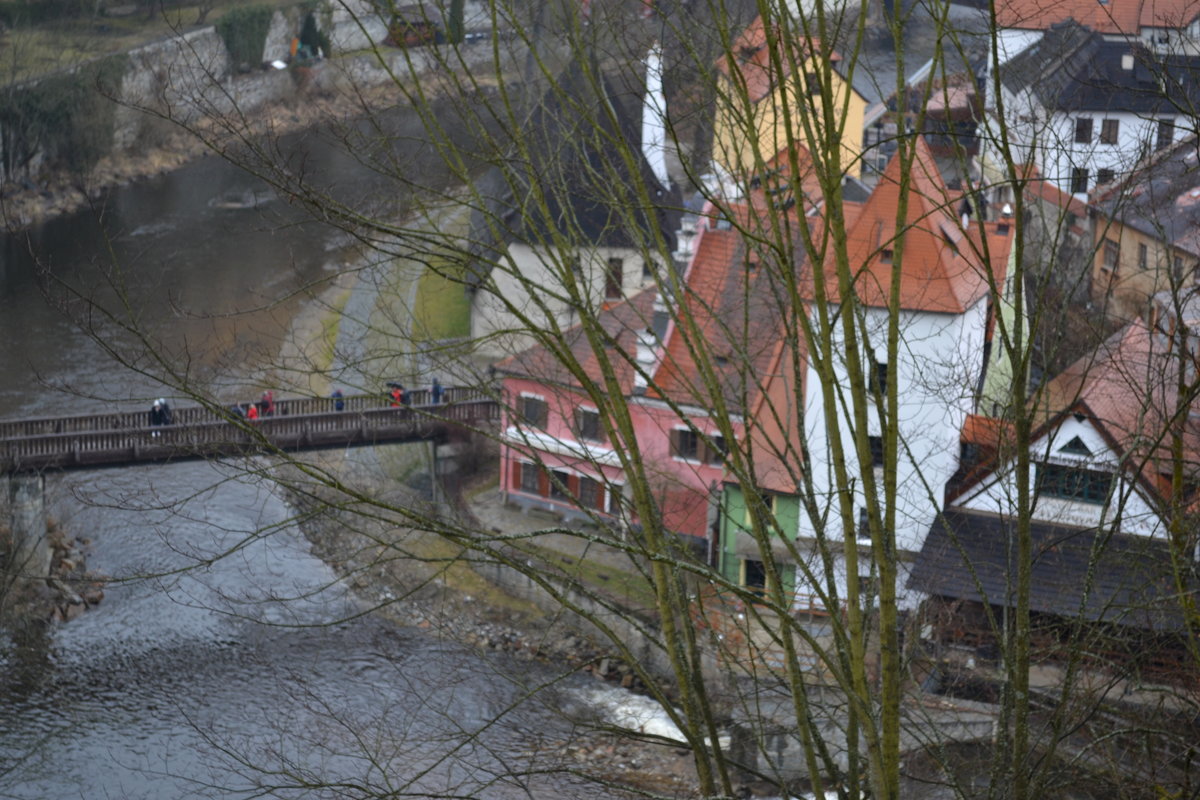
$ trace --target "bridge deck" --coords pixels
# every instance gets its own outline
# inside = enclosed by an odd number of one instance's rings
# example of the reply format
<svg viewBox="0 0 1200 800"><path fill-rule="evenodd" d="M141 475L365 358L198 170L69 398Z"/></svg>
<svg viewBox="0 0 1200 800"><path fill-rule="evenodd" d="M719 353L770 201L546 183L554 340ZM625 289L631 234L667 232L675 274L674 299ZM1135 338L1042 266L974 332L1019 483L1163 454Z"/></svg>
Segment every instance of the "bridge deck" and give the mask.
<svg viewBox="0 0 1200 800"><path fill-rule="evenodd" d="M202 407L173 408L173 425L150 427L148 412L126 412L0 421L0 474L48 469L77 469L137 463L245 455L276 450L291 451L400 442L444 438L452 428L484 425L499 419L499 404L474 389L448 388L443 404L430 404L427 390L412 392L412 404L396 408L379 396L361 395L343 397L344 410L335 410L333 399L313 398L275 401L275 414L253 421L233 419L224 411Z"/></svg>

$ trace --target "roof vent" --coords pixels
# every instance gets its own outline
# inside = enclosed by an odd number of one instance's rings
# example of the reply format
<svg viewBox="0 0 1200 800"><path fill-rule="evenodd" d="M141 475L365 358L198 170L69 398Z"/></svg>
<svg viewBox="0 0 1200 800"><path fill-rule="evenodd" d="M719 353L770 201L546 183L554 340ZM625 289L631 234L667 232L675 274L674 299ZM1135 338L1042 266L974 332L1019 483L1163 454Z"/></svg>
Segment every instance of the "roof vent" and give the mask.
<svg viewBox="0 0 1200 800"><path fill-rule="evenodd" d="M1134 57L1132 53L1129 53L1122 55L1121 64L1123 70L1130 71L1134 69Z"/></svg>

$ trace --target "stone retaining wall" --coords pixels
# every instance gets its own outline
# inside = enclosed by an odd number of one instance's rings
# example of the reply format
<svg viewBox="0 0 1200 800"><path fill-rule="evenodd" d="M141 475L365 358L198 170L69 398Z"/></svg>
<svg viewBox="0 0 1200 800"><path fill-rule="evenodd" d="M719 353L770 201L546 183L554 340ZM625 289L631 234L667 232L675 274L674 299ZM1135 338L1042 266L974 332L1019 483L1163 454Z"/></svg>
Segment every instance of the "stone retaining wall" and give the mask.
<svg viewBox="0 0 1200 800"><path fill-rule="evenodd" d="M398 80L416 79L430 72L434 52L428 47L405 50L382 44L387 33L385 22L371 11L367 0L351 0L349 9L338 2L335 10L318 14L318 21L330 37L336 57L297 69L257 69L247 73L237 73L220 34L211 26L185 32L128 51L128 66L115 99L117 106L113 118L112 155L137 154L153 144L162 131L162 118L189 125L237 112L253 121L254 113L268 106L295 104L312 95L340 92L353 85L359 91L381 87ZM297 35L303 22L304 9L297 7L275 11L264 45L264 63L287 58L293 36ZM489 41L461 46L459 69L473 70L491 64L493 53ZM0 157L0 182L47 181L44 159L36 156L19 174L5 175ZM481 20L478 9L470 8L468 19Z"/></svg>

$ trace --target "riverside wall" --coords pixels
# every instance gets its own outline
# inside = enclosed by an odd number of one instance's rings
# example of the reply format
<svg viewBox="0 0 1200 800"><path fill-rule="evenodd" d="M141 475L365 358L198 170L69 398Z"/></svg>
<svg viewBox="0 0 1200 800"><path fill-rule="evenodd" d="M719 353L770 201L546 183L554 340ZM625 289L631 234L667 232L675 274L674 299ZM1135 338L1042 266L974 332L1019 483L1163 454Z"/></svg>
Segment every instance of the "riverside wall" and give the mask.
<svg viewBox="0 0 1200 800"><path fill-rule="evenodd" d="M401 81L418 80L436 63L434 46L405 49L383 45L387 27L366 0L351 0L317 16L319 24L330 39L335 57L283 70L256 67L247 71L238 70L215 26L199 27L127 51L127 66L113 98L111 147L101 158L136 158L151 148L167 145L177 126L208 129L211 133L254 133L258 113L273 107L292 108L354 88L355 95ZM293 37L300 31L306 12L300 6L275 11L264 43L263 64L287 58ZM0 149L0 183L55 185L55 167L41 152L8 174L4 154ZM508 64L495 65L490 42L462 45L452 59L459 70L508 68ZM89 187L105 189L106 177L97 174ZM37 89L37 81L20 88Z"/></svg>

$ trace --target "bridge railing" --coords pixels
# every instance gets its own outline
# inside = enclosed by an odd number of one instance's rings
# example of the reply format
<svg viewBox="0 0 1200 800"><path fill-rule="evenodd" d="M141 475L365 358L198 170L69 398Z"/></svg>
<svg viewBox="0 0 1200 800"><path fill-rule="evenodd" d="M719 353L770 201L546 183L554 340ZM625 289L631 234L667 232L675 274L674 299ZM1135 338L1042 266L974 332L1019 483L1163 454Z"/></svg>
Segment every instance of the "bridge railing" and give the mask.
<svg viewBox="0 0 1200 800"><path fill-rule="evenodd" d="M0 438L0 472L51 467L83 466L189 457L211 457L263 451L278 448L286 450L429 438L444 433L448 424L477 425L493 422L500 418L500 406L477 391L472 396L460 391L452 401L440 404L392 406L372 398L357 396L355 406L372 406L355 410L349 402L343 411L332 410L332 401L317 399L277 402L275 415L252 421L242 419L228 420L206 411L209 420L181 423L179 415L172 425L150 427L146 415L137 414L124 421L130 425L87 430L74 430ZM93 415L87 418L109 422L113 415ZM65 418L73 424L84 418ZM311 408L321 409L314 412L300 413Z"/></svg>
<svg viewBox="0 0 1200 800"><path fill-rule="evenodd" d="M15 420L0 420L0 440L33 436L112 430L129 430L149 427L149 410L143 411L120 411L88 414L26 418ZM233 406L249 407L250 402L232 403L220 413L202 406L172 407L173 426L187 426L208 423L228 423ZM276 400L273 417L335 412L335 398L292 398ZM366 394L362 395L347 395L341 398L345 411L354 412L390 408L393 400L385 395ZM450 387L445 390L442 405L451 405L490 399L486 391L472 387ZM408 391L408 405L419 407L432 406L432 399L430 389Z"/></svg>

